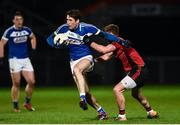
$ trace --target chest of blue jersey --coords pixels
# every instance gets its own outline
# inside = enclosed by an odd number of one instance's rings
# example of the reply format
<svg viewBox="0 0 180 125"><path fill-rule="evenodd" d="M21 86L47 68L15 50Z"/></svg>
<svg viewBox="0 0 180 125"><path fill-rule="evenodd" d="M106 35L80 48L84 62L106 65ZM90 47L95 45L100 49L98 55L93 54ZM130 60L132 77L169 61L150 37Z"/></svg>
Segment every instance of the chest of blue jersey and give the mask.
<svg viewBox="0 0 180 125"><path fill-rule="evenodd" d="M9 47L9 58L15 58L13 57L20 58L24 58L28 57L28 50L27 45L28 39L31 34L32 33L30 29L26 27L24 27L20 29L15 29L14 27L10 27L12 28L7 29L3 36L5 39L6 37Z"/></svg>
<svg viewBox="0 0 180 125"><path fill-rule="evenodd" d="M20 31L16 30L14 32L13 30L10 34L9 38L9 42L11 42L15 44L19 44L27 42L28 38L28 37L30 34L25 30L18 30Z"/></svg>
<svg viewBox="0 0 180 125"><path fill-rule="evenodd" d="M68 38L71 42L72 43L68 45L70 52L70 56L71 60L76 60L85 56L90 55L91 55L91 52L89 46L86 44L84 44L83 39L84 36L90 34L95 34L98 30L97 28L86 24L80 24L79 27L78 27L74 30L73 31L69 30L67 25L61 26L55 31L57 34L60 33L65 33L68 37Z"/></svg>
<svg viewBox="0 0 180 125"><path fill-rule="evenodd" d="M86 34L85 29L81 29L81 31L78 29L74 31L75 32L69 31L67 32L68 36L68 37L72 42L73 40L72 44L69 45L70 55L71 60L76 60L85 56L90 55L91 55L91 52L88 45L86 44L84 44L83 39L84 35Z"/></svg>

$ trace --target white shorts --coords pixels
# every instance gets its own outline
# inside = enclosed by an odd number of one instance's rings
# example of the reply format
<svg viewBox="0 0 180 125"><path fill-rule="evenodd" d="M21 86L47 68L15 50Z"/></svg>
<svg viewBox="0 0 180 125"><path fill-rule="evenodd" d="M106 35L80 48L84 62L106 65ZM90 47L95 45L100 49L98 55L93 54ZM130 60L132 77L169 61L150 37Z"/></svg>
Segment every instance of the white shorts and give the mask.
<svg viewBox="0 0 180 125"><path fill-rule="evenodd" d="M83 59L86 59L90 61L91 63L91 65L87 68L85 72L89 72L93 70L93 68L94 64L92 55L89 55L85 56L79 59L74 61L70 61L70 65L72 74L73 74L73 70L75 65Z"/></svg>
<svg viewBox="0 0 180 125"><path fill-rule="evenodd" d="M9 63L10 73L15 73L23 71L34 71L33 67L29 58L19 59L15 58L11 58L10 60L9 58Z"/></svg>
<svg viewBox="0 0 180 125"><path fill-rule="evenodd" d="M137 86L136 82L130 77L128 75L126 76L122 79L120 83L127 89L131 89Z"/></svg>

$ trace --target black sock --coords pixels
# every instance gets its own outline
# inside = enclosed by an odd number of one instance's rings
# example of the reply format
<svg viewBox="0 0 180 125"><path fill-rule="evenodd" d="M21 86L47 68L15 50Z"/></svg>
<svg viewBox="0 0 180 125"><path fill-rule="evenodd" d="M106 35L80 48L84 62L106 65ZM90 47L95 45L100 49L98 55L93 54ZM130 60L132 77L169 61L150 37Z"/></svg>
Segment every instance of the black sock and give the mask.
<svg viewBox="0 0 180 125"><path fill-rule="evenodd" d="M15 101L13 103L13 108L18 109L19 108L18 103L19 102Z"/></svg>
<svg viewBox="0 0 180 125"><path fill-rule="evenodd" d="M152 110L152 108L150 107L146 108L145 106L146 111L148 112Z"/></svg>
<svg viewBox="0 0 180 125"><path fill-rule="evenodd" d="M25 103L30 103L31 99L31 98L26 97L25 99Z"/></svg>

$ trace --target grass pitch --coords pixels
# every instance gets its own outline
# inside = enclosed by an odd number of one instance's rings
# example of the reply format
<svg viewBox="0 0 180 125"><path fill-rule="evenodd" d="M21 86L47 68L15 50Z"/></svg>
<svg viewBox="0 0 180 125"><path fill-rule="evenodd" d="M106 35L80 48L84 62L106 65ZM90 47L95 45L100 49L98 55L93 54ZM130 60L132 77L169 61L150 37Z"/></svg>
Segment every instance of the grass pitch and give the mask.
<svg viewBox="0 0 180 125"><path fill-rule="evenodd" d="M126 101L126 112L128 120L123 122L113 120L117 116L118 110L112 91L113 86L92 86L91 91L98 101L104 108L108 113L110 118L108 120L100 121L95 118L97 114L95 110L89 106L87 112L80 109L78 104L79 102L79 95L75 86L71 87L61 87L39 88L35 89L32 102L37 111L32 112L26 111L23 107L24 95L24 91L21 89L20 102L21 113L13 113L12 108L10 94L10 88L0 88L0 106L1 104L0 113L0 123L3 124L13 123L16 124L29 124L27 123L34 124L64 124L62 123L71 124L121 124L121 123L126 124L176 124L180 124L180 86L175 85L171 86L166 86L162 85L160 86L143 86L143 93L148 99L153 108L159 112L160 118L156 119L146 119L146 113L144 109L136 100L132 98L129 91L125 91Z"/></svg>

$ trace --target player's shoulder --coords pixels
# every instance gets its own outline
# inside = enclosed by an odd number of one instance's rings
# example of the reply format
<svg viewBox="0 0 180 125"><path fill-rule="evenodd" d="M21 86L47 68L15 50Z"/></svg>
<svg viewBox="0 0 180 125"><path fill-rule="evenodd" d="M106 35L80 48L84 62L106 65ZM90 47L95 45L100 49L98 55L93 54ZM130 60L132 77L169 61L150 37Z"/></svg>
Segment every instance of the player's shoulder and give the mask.
<svg viewBox="0 0 180 125"><path fill-rule="evenodd" d="M96 34L100 32L100 29L95 26L94 25L82 22L81 24L80 22L80 28L82 29L87 33Z"/></svg>
<svg viewBox="0 0 180 125"><path fill-rule="evenodd" d="M8 27L5 31L5 32L9 32L14 30L15 29L14 26L12 26Z"/></svg>
<svg viewBox="0 0 180 125"><path fill-rule="evenodd" d="M31 28L27 26L23 26L23 28L21 29L26 30L30 30L31 32Z"/></svg>
<svg viewBox="0 0 180 125"><path fill-rule="evenodd" d="M81 27L88 27L86 28L91 27L97 27L92 24L87 23L83 22L82 22L80 23Z"/></svg>
<svg viewBox="0 0 180 125"><path fill-rule="evenodd" d="M15 30L14 26L11 26L7 28L4 32L3 36L6 37L10 34Z"/></svg>
<svg viewBox="0 0 180 125"><path fill-rule="evenodd" d="M68 25L67 24L63 24L59 26L56 31L58 33L59 32L63 32L68 31Z"/></svg>

